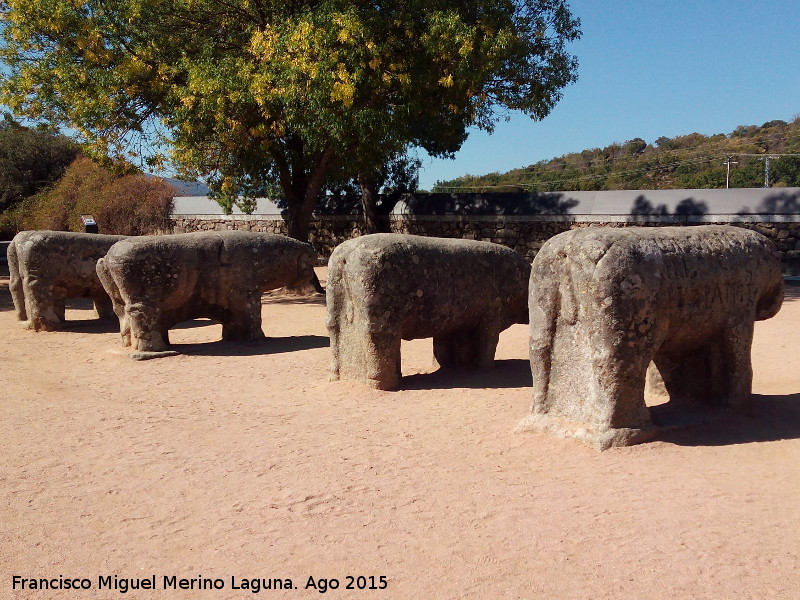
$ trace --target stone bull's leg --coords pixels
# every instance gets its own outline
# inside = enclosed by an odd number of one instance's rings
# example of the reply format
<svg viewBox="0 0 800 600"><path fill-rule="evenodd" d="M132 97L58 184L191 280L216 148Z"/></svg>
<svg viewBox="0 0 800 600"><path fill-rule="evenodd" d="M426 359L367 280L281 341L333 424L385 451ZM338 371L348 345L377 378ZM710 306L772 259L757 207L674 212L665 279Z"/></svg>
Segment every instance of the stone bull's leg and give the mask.
<svg viewBox="0 0 800 600"><path fill-rule="evenodd" d="M369 332L358 327L353 323L340 323L338 328L332 328L331 343L332 356L331 371L331 379L361 381L377 389L390 390L399 387L401 379L401 340L399 335Z"/></svg>
<svg viewBox="0 0 800 600"><path fill-rule="evenodd" d="M63 307L59 312L54 304L54 291L51 285L35 276L27 276L23 282L26 310L28 320L25 327L37 331L53 331L64 321Z"/></svg>
<svg viewBox="0 0 800 600"><path fill-rule="evenodd" d="M9 289L17 316L18 321L26 321L28 317L25 306L25 298L23 288L23 281L19 269L19 261L15 243L13 242L9 245L7 253L10 279L9 280Z"/></svg>
<svg viewBox="0 0 800 600"><path fill-rule="evenodd" d="M671 402L678 404L701 404L740 408L746 406L750 400L752 384L752 369L750 355L753 332L752 322L743 324L739 323L730 324L712 341L697 349L675 353L661 352L653 359L662 375Z"/></svg>
<svg viewBox="0 0 800 600"><path fill-rule="evenodd" d="M106 294L97 294L92 298L96 315L101 319L111 319L116 317L112 301Z"/></svg>
<svg viewBox="0 0 800 600"><path fill-rule="evenodd" d="M260 293L254 290L250 290L239 294L233 295L229 298L230 303L224 319L222 320L223 330L222 336L224 340L233 341L257 341L265 338L262 328Z"/></svg>
<svg viewBox="0 0 800 600"><path fill-rule="evenodd" d="M433 351L436 362L443 368L463 368L476 366L479 347L477 328L472 327L433 337Z"/></svg>
<svg viewBox="0 0 800 600"><path fill-rule="evenodd" d="M122 317L121 316L119 320L120 324L120 333L122 341L122 345L125 347L132 347L133 345L132 335L131 328L130 319L127 313L124 313Z"/></svg>
<svg viewBox="0 0 800 600"><path fill-rule="evenodd" d="M498 324L491 322L484 322L479 326L478 333L478 350L476 363L479 368L487 368L493 366L500 333L503 329Z"/></svg>
<svg viewBox="0 0 800 600"><path fill-rule="evenodd" d="M645 404L644 395L646 372L656 350L646 338L640 347L620 347L594 361L594 373L598 398L597 421L601 429L608 429L610 445L628 445L632 438L638 438L641 430L651 426L651 416Z"/></svg>
<svg viewBox="0 0 800 600"><path fill-rule="evenodd" d="M497 346L499 339L500 328L492 323L483 323L478 326L463 329L452 333L434 336L433 341L433 350L436 361L442 368L465 368L470 367L487 368L493 365Z"/></svg>
<svg viewBox="0 0 800 600"><path fill-rule="evenodd" d="M341 266L337 263L333 263L329 268L329 275L326 293L326 327L329 334L331 354L331 360L329 368L329 376L331 381L336 381L340 379L342 337L340 329L345 318L352 320L352 314L345 315L341 310L345 299L341 278Z"/></svg>
<svg viewBox="0 0 800 600"><path fill-rule="evenodd" d="M401 340L399 335L378 333L370 333L368 340L365 365L368 383L378 389L389 390L399 388L401 377Z"/></svg>
<svg viewBox="0 0 800 600"><path fill-rule="evenodd" d="M28 320L23 289L22 281L18 279L15 281L12 279L9 287L14 305L18 321L24 321Z"/></svg>
<svg viewBox="0 0 800 600"><path fill-rule="evenodd" d="M57 317L59 325L66 322L66 290L62 288L53 288L52 301L53 310Z"/></svg>
<svg viewBox="0 0 800 600"><path fill-rule="evenodd" d="M553 334L551 347L539 347L538 342L547 340L549 335L531 345L532 365L540 352L547 352L549 363L533 369L534 387L532 414L520 423L519 430L544 431L562 437L573 437L601 450L614 446L630 445L650 438L655 433L649 412L644 401L644 391L647 368L658 346L654 335L645 335L633 345L629 344L630 338L625 331L599 331L581 324L563 323Z"/></svg>
<svg viewBox="0 0 800 600"><path fill-rule="evenodd" d="M752 390L752 381L753 375L751 357L751 350L754 328L754 324L752 320L747 319L736 323L729 324L724 333L722 341L723 368L721 369L725 374L725 379L728 383L727 394L720 400L726 405L733 408L744 408L750 403Z"/></svg>
<svg viewBox="0 0 800 600"><path fill-rule="evenodd" d="M141 303L132 303L127 305L125 310L130 330L130 339L132 350L146 352L162 352L167 350L167 344L162 335L162 326L160 322L160 311L158 307Z"/></svg>
<svg viewBox="0 0 800 600"><path fill-rule="evenodd" d="M327 326L329 334L331 353L331 361L329 366L330 380L332 381L336 381L340 379L340 354L339 350L340 346L340 338L338 324L335 324L328 321Z"/></svg>
<svg viewBox="0 0 800 600"><path fill-rule="evenodd" d="M724 395L727 384L724 371L721 367L721 343L715 342L693 350L687 350L676 353L661 351L655 356L654 361L662 380L671 403L684 405L699 404L710 404L721 395Z"/></svg>
<svg viewBox="0 0 800 600"><path fill-rule="evenodd" d="M125 301L122 297L120 289L111 272L106 264L105 259L101 257L96 266L96 272L102 284L112 308L113 312L119 320L121 338L124 346L128 347L132 345L131 338L131 331L130 322L126 310L126 305Z"/></svg>

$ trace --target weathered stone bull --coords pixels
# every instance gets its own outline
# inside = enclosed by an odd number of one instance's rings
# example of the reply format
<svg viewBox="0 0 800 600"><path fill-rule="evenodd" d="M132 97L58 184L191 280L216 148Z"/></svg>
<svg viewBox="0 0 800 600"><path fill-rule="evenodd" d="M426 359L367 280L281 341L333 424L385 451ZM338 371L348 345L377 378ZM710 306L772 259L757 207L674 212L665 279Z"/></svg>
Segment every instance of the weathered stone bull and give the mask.
<svg viewBox="0 0 800 600"><path fill-rule="evenodd" d="M578 438L601 449L644 441L656 432L644 402L645 375L651 361L655 362L672 402L698 402L740 408L750 400L752 378L750 352L755 320L769 319L779 311L783 297L783 282L778 258L771 242L759 233L729 226L683 227L606 229L598 228L575 230L557 235L544 244L533 263L530 282L530 357L533 380L532 413L520 425L521 429L543 430L558 435Z"/></svg>
<svg viewBox="0 0 800 600"><path fill-rule="evenodd" d="M433 337L434 357L442 367L490 366L493 362L500 332L513 324L527 322L527 282L530 266L522 256L503 246L484 242L393 234L373 234L344 242L335 249L330 259L327 292L327 325L331 339L332 359L332 379L360 380L382 390L399 387L401 375L400 340Z"/></svg>
<svg viewBox="0 0 800 600"><path fill-rule="evenodd" d="M113 302L114 310L119 318L123 344L138 352L165 352L169 343L168 329L177 323L200 317L208 317L222 322L224 340L254 341L264 337L261 327L261 296L264 291L310 281L316 256L312 246L284 236L241 231L222 231L130 238L115 244L97 266L98 275Z"/></svg>
<svg viewBox="0 0 800 600"><path fill-rule="evenodd" d="M84 297L92 299L98 316L102 318L113 318L114 314L110 300L97 276L95 269L97 262L113 244L123 239L123 236L102 235L43 230L39 231L24 231L17 234L9 245L7 251L10 279L10 289L18 320L23 322L23 326L36 331L57 329L65 323L65 301L71 298Z"/></svg>

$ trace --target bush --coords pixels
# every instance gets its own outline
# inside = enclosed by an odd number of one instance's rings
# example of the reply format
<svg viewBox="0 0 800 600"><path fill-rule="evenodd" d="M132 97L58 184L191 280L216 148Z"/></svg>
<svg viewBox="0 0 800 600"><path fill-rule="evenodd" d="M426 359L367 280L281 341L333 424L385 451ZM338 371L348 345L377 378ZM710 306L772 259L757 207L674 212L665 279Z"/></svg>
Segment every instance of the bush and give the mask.
<svg viewBox="0 0 800 600"><path fill-rule="evenodd" d="M129 235L144 235L171 231L171 215L175 190L168 184L159 178L147 178L142 175L127 175L111 182L104 190L103 196L104 204L97 212L96 216L101 232Z"/></svg>
<svg viewBox="0 0 800 600"><path fill-rule="evenodd" d="M14 224L16 232L23 229L47 229L67 231L83 231L80 214L90 214L95 217L101 233L125 235L143 235L168 231L171 226L170 218L175 190L168 184L159 178L135 174L120 176L84 157L80 157L73 162L53 188L23 201L9 218Z"/></svg>
<svg viewBox="0 0 800 600"><path fill-rule="evenodd" d="M22 126L7 117L0 121L0 212L14 208L24 199L37 193L51 185L63 175L66 169L80 153L80 148L68 138L56 132L30 129Z"/></svg>

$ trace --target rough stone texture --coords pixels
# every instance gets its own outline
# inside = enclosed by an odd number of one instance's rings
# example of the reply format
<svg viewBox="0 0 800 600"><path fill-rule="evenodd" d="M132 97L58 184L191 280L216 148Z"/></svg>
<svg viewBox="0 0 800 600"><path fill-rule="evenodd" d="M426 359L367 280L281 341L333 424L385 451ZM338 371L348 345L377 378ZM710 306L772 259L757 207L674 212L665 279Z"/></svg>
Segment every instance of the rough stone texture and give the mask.
<svg viewBox="0 0 800 600"><path fill-rule="evenodd" d="M10 278L10 289L18 320L23 322L23 326L36 331L57 329L65 323L65 303L67 299L81 297L92 298L97 314L100 318L113 318L114 314L110 300L97 276L95 269L97 261L104 256L113 244L123 239L123 236L102 235L42 230L38 231L24 231L17 234L9 245L7 250Z"/></svg>
<svg viewBox="0 0 800 600"><path fill-rule="evenodd" d="M773 243L755 232L727 226L682 227L574 230L555 237L543 246L532 266L530 290L530 354L533 383L532 414L519 425L523 429L544 430L557 435L579 438L598 448L632 444L652 436L656 432L644 402L645 375L651 360L657 365L672 403L700 402L729 407L743 407L750 399L752 376L750 353L754 321L770 318L779 311L783 298L783 280Z"/></svg>
<svg viewBox="0 0 800 600"><path fill-rule="evenodd" d="M257 340L264 337L261 327L261 296L263 291L309 281L312 276L315 253L309 245L283 236L239 231L223 231L129 238L114 245L97 266L98 275L113 301L114 310L119 318L123 345L131 347L132 352L162 352L168 350L168 329L179 322L206 316L219 321L223 324L223 338L227 340Z"/></svg>
<svg viewBox="0 0 800 600"><path fill-rule="evenodd" d="M395 234L373 234L343 243L334 251L329 264L327 296L327 325L331 339L333 379L361 380L381 390L399 387L401 375L400 341L432 337L435 359L443 367L492 366L500 332L513 324L527 322L527 281L531 266L520 255L504 247L489 243Z"/></svg>

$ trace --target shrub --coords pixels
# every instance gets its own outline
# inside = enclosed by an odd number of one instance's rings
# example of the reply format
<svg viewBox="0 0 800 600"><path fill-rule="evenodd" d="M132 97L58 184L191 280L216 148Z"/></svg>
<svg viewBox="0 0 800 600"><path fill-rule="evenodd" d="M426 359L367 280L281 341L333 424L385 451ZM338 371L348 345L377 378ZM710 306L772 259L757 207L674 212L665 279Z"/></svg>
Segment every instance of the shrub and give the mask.
<svg viewBox="0 0 800 600"><path fill-rule="evenodd" d="M175 191L171 186L159 178L145 176L140 174L116 175L110 170L84 157L79 157L69 166L64 175L53 188L22 202L14 212L13 219L17 229L47 229L69 231L83 231L80 214L91 214L95 217L101 233L127 235L142 235L167 231L170 227L170 219Z"/></svg>

